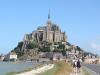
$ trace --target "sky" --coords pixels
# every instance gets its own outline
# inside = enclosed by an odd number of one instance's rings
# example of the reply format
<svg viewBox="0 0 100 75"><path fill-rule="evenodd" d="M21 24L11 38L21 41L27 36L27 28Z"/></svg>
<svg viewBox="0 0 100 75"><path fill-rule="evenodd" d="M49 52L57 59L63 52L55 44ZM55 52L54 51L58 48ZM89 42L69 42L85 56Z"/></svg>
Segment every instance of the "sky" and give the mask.
<svg viewBox="0 0 100 75"><path fill-rule="evenodd" d="M69 42L74 45L79 46L86 51L94 53L100 55L100 0L0 0L0 55L1 53L5 54L7 53L16 47L18 43L19 42L23 40L24 34L30 33L35 30L38 26L42 26L46 25L47 20L48 16L49 8L52 22L58 24L62 30L63 31L65 31L67 36L68 36L68 42Z"/></svg>

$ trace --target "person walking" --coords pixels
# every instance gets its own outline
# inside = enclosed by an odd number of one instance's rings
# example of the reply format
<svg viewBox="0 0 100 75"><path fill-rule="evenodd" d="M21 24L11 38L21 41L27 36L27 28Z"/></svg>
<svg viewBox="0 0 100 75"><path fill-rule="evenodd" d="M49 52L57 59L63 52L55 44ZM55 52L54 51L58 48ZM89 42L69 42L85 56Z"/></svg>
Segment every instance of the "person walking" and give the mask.
<svg viewBox="0 0 100 75"><path fill-rule="evenodd" d="M77 73L77 60L75 59L73 59L72 64L73 68L73 72L76 73Z"/></svg>
<svg viewBox="0 0 100 75"><path fill-rule="evenodd" d="M82 71L80 70L81 66L81 62L78 58L77 63L77 72L78 72Z"/></svg>

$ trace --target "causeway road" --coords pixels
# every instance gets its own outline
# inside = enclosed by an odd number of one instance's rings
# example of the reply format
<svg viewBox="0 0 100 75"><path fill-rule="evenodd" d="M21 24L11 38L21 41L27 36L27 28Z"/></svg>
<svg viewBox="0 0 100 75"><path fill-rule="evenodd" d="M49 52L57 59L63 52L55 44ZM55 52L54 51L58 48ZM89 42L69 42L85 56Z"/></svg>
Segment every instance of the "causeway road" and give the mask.
<svg viewBox="0 0 100 75"><path fill-rule="evenodd" d="M85 67L89 68L92 72L93 73L95 74L93 75L100 75L100 64L84 64Z"/></svg>

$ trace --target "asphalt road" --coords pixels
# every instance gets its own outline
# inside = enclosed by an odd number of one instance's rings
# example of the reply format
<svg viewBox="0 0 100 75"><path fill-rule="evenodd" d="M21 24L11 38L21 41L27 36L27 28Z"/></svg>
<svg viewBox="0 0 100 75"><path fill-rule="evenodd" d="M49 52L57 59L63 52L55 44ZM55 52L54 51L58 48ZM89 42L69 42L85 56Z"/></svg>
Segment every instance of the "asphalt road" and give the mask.
<svg viewBox="0 0 100 75"><path fill-rule="evenodd" d="M96 74L100 75L100 64L84 64L84 66L90 69L96 73Z"/></svg>

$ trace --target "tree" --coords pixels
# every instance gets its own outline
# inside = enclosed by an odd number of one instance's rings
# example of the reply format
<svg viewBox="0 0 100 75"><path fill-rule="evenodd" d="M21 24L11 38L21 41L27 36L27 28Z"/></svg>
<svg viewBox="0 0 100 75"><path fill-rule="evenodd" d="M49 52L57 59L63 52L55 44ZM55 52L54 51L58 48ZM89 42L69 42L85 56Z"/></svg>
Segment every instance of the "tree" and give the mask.
<svg viewBox="0 0 100 75"><path fill-rule="evenodd" d="M65 43L69 46L70 46L72 45L68 42Z"/></svg>
<svg viewBox="0 0 100 75"><path fill-rule="evenodd" d="M63 50L65 50L65 45L63 44L58 44L60 45L56 48Z"/></svg>
<svg viewBox="0 0 100 75"><path fill-rule="evenodd" d="M81 48L78 46L76 46L77 50L80 51L81 51Z"/></svg>
<svg viewBox="0 0 100 75"><path fill-rule="evenodd" d="M62 53L65 57L66 55L66 50L63 50Z"/></svg>
<svg viewBox="0 0 100 75"><path fill-rule="evenodd" d="M44 52L50 52L50 47L44 47L39 49L41 50L39 51Z"/></svg>
<svg viewBox="0 0 100 75"><path fill-rule="evenodd" d="M33 49L38 47L36 43L29 43L26 48L29 49Z"/></svg>
<svg viewBox="0 0 100 75"><path fill-rule="evenodd" d="M10 52L15 52L17 54L18 58L21 56L23 56L24 53L20 48L16 47L17 48L13 48L15 49Z"/></svg>
<svg viewBox="0 0 100 75"><path fill-rule="evenodd" d="M10 52L15 52L18 56L18 58L24 54L25 53L21 50L23 45L23 42L19 42L17 46L18 47L16 47Z"/></svg>
<svg viewBox="0 0 100 75"><path fill-rule="evenodd" d="M21 49L23 45L23 42L19 42L18 44L18 48L20 48Z"/></svg>
<svg viewBox="0 0 100 75"><path fill-rule="evenodd" d="M19 48L21 51L23 44L23 42L19 42L17 46L17 47L14 48L14 50L15 50Z"/></svg>

